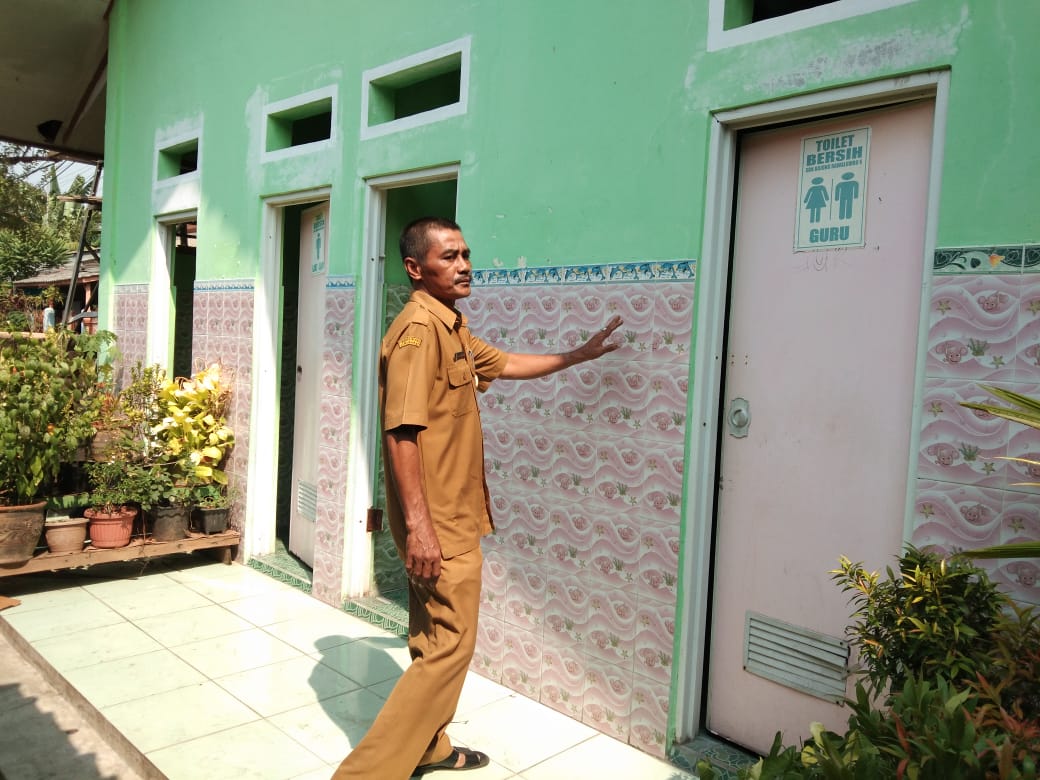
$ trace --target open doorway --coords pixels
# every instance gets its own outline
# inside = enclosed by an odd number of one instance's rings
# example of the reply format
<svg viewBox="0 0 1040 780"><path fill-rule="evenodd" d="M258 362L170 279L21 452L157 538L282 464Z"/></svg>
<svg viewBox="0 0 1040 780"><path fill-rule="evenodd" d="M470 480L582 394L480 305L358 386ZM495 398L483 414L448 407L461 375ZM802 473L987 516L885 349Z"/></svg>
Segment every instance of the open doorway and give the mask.
<svg viewBox="0 0 1040 780"><path fill-rule="evenodd" d="M352 506L351 511L368 512L368 516L381 518L369 526L367 537L352 539L351 572L347 589L352 597L348 607L376 618L388 627L399 629L407 624L407 578L382 513L386 507L376 392L375 356L385 329L409 299L411 287L401 261L398 243L401 230L412 220L425 216L439 216L455 219L457 194L457 166L446 166L441 168L369 180L369 232L367 244L371 259L363 282L365 315L358 348L365 367L358 372L358 416L361 426L362 451L357 454L366 465L359 472L366 483L357 485L365 495L367 505Z"/></svg>

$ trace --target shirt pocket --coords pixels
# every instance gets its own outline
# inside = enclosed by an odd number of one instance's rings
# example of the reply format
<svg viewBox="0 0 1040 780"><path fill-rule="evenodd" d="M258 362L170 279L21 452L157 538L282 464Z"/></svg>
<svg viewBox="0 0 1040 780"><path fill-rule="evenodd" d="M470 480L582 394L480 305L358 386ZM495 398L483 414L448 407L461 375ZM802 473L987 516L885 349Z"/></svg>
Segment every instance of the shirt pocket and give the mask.
<svg viewBox="0 0 1040 780"><path fill-rule="evenodd" d="M475 410L476 406L474 391L474 375L467 362L459 362L449 367L448 371L449 397L449 406L455 416L467 414Z"/></svg>

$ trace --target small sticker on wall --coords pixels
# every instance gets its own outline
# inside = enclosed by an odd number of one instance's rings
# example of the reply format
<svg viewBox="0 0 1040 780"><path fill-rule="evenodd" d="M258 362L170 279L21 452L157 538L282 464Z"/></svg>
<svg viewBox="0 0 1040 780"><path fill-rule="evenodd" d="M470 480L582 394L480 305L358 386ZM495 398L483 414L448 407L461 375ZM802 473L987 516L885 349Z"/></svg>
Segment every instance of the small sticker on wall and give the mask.
<svg viewBox="0 0 1040 780"><path fill-rule="evenodd" d="M326 268L327 246L327 225L324 212L320 212L314 216L311 228L313 253L311 259L311 274L318 275L324 273Z"/></svg>
<svg viewBox="0 0 1040 780"><path fill-rule="evenodd" d="M864 247L865 214L870 133L870 128L866 127L802 139L799 184L799 193L794 251L802 251L835 247Z"/></svg>

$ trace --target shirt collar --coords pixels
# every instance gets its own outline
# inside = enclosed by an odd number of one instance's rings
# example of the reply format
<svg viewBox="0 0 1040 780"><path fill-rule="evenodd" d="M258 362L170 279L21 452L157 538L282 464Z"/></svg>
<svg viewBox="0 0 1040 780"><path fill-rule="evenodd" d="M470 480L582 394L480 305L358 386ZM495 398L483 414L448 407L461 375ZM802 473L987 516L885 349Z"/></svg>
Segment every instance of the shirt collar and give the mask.
<svg viewBox="0 0 1040 780"><path fill-rule="evenodd" d="M423 306L450 330L454 330L467 325L468 319L456 308L447 306L432 296L424 290L413 290L411 294L411 300L415 301Z"/></svg>

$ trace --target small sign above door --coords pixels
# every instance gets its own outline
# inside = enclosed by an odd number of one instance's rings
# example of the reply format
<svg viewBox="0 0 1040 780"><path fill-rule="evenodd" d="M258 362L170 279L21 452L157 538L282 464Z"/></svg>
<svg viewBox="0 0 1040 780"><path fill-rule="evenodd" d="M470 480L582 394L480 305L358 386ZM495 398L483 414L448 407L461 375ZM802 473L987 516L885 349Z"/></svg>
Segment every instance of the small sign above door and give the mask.
<svg viewBox="0 0 1040 780"><path fill-rule="evenodd" d="M312 242L311 273L316 275L324 273L326 268L327 248L327 225L324 211L319 211L313 218L311 227L312 235Z"/></svg>
<svg viewBox="0 0 1040 780"><path fill-rule="evenodd" d="M866 127L802 139L799 184L799 200L797 212L794 251L800 251L849 246L865 246L864 229L870 133L870 128Z"/></svg>

